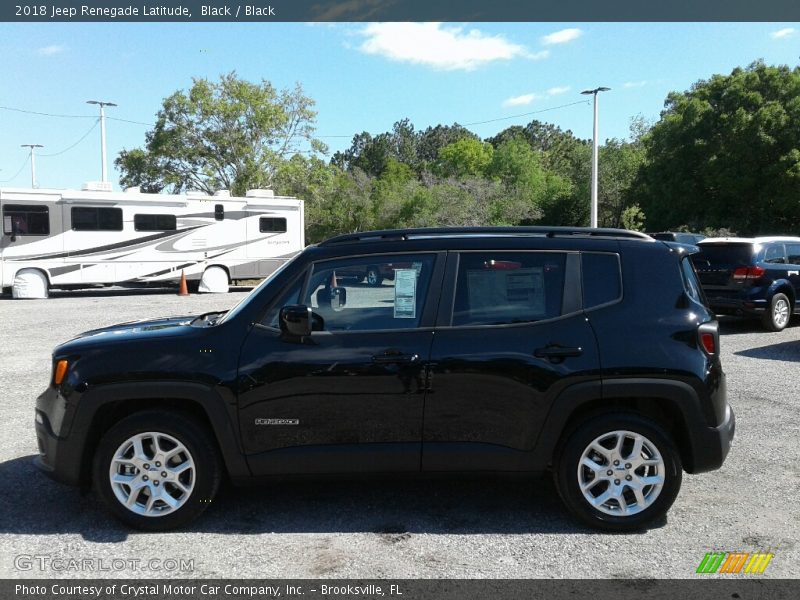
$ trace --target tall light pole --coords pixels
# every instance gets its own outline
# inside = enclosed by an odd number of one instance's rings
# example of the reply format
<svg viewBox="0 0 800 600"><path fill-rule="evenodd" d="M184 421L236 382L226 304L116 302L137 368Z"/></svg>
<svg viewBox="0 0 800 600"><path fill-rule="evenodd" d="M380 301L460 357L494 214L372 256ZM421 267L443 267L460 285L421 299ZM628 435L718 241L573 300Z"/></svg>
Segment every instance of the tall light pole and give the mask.
<svg viewBox="0 0 800 600"><path fill-rule="evenodd" d="M99 105L100 109L101 142L101 148L102 182L107 182L107 171L106 150L105 115L104 109L106 106L115 107L118 105L116 103L103 101L89 100L87 104Z"/></svg>
<svg viewBox="0 0 800 600"><path fill-rule="evenodd" d="M43 148L43 145L37 144L22 144L21 147L26 147L30 149L31 171L31 188L37 188L36 178L35 157L35 148Z"/></svg>
<svg viewBox="0 0 800 600"><path fill-rule="evenodd" d="M593 95L593 110L594 114L593 123L593 142L591 186L591 215L590 226L595 229L598 225L598 129L598 93L611 90L607 87L598 87L594 89L581 91L582 95Z"/></svg>

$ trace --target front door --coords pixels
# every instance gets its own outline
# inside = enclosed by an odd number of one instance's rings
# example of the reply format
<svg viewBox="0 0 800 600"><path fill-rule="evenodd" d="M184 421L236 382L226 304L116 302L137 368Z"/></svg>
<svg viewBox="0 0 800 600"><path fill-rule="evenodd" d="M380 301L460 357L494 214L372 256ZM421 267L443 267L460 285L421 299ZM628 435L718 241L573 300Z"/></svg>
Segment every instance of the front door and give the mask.
<svg viewBox="0 0 800 600"><path fill-rule="evenodd" d="M426 376L444 256L430 253L327 260L316 263L290 287L247 337L241 352L239 380L240 427L245 451L254 474L404 471L418 471L420 466L422 420L426 386ZM312 308L319 329L302 342L283 336L277 323L280 306L299 303ZM390 271L379 286L371 286L359 277L340 275L364 270L369 264L381 267L400 263L404 267Z"/></svg>
<svg viewBox="0 0 800 600"><path fill-rule="evenodd" d="M592 330L581 309L579 253L526 251L477 251L451 255L443 289L454 289L452 300L444 295L431 355L430 380L424 418L423 471L527 471L533 459L532 451L553 400L566 386L599 373L598 351Z"/></svg>

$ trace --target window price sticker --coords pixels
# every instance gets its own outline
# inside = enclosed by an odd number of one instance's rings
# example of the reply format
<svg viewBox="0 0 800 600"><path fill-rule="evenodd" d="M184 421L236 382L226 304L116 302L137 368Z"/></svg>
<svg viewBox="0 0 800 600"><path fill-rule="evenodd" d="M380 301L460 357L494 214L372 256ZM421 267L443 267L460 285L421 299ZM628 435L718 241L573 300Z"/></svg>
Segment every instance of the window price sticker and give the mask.
<svg viewBox="0 0 800 600"><path fill-rule="evenodd" d="M399 269L395 270L395 282L394 290L395 294L394 303L394 318L416 318L416 301L417 269Z"/></svg>

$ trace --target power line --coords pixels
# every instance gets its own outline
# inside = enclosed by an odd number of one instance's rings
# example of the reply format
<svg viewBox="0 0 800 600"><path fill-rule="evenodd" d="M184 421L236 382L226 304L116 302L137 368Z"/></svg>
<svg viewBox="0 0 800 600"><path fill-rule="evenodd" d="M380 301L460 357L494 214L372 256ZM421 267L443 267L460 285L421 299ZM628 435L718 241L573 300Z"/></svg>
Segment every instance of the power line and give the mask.
<svg viewBox="0 0 800 600"><path fill-rule="evenodd" d="M3 110L21 113L60 118L94 118L94 115L80 115L58 114L41 112L22 109L11 107L4 106L0 106L0 110Z"/></svg>
<svg viewBox="0 0 800 600"><path fill-rule="evenodd" d="M15 174L15 175L8 179L2 180L0 180L0 183L7 183L12 181L17 178L24 168L25 168L29 161L31 155L27 155L29 156L26 156L25 160L19 169Z"/></svg>
<svg viewBox="0 0 800 600"><path fill-rule="evenodd" d="M585 100L578 101L557 106L519 114L493 119L468 123L464 123L463 126L469 126L478 125L513 119L517 118L541 113L559 109L577 105L580 104L589 104L589 101Z"/></svg>
<svg viewBox="0 0 800 600"><path fill-rule="evenodd" d="M39 154L38 157L53 157L61 155L67 152L72 149L83 141L96 127L100 120L98 117L95 122L86 133L85 133L74 143L65 149L55 153L47 154Z"/></svg>

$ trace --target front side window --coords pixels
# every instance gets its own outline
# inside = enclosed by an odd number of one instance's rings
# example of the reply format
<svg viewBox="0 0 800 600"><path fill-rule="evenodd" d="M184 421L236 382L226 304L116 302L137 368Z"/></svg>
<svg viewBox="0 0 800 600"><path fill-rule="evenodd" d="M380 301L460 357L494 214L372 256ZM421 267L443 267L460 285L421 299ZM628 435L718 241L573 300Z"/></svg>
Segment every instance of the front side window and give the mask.
<svg viewBox="0 0 800 600"><path fill-rule="evenodd" d="M71 211L72 225L72 229L76 231L121 231L123 227L122 209L118 208L94 207L72 207Z"/></svg>
<svg viewBox="0 0 800 600"><path fill-rule="evenodd" d="M561 314L564 284L565 258L564 253L524 252L463 253L460 257L452 321L452 326L495 325L533 322L557 317Z"/></svg>
<svg viewBox="0 0 800 600"><path fill-rule="evenodd" d="M416 328L419 324L430 281L435 256L428 254L375 256L319 262L315 264L302 303L311 307L324 320L324 331L366 331Z"/></svg>
<svg viewBox="0 0 800 600"><path fill-rule="evenodd" d="M278 233L282 233L287 231L287 225L286 218L266 217L261 217L259 220L259 230L263 233L269 232Z"/></svg>
<svg viewBox="0 0 800 600"><path fill-rule="evenodd" d="M171 231L177 229L176 215L166 214L136 214L134 217L134 229L137 231Z"/></svg>
<svg viewBox="0 0 800 600"><path fill-rule="evenodd" d="M24 205L6 204L3 208L3 232L10 235L49 235L50 230L49 215L49 210L47 206L35 205Z"/></svg>

